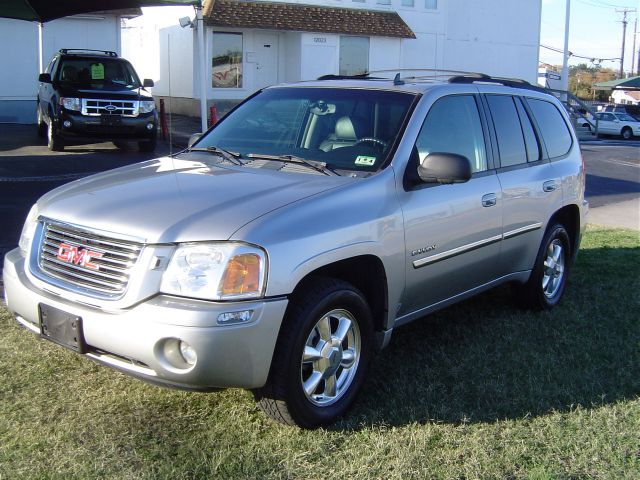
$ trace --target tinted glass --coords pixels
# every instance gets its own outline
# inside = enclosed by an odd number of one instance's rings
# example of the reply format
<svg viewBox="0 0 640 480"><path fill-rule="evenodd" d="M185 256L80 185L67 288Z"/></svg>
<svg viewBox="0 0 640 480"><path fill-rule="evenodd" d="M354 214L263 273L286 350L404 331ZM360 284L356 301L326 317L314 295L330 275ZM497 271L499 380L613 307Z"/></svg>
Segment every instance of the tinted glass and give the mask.
<svg viewBox="0 0 640 480"><path fill-rule="evenodd" d="M311 160L326 162L329 167L337 169L371 171L378 170L385 162L401 129L414 98L414 94L375 90L326 88L272 88L265 91L250 99L228 115L207 135L197 143L195 147L217 146L245 156L249 154L292 155Z"/></svg>
<svg viewBox="0 0 640 480"><path fill-rule="evenodd" d="M527 163L527 155L522 128L513 98L510 96L489 95L487 98L496 132L500 157L500 165L504 167Z"/></svg>
<svg viewBox="0 0 640 480"><path fill-rule="evenodd" d="M420 163L429 154L434 152L459 154L464 156L470 160L473 172L487 170L487 163L483 132L476 102L473 96L469 95L443 97L435 102L429 111L419 135L416 144Z"/></svg>
<svg viewBox="0 0 640 480"><path fill-rule="evenodd" d="M541 156L537 138L529 117L520 100L520 99L515 100L525 140L527 152L528 161L532 162L540 160Z"/></svg>
<svg viewBox="0 0 640 480"><path fill-rule="evenodd" d="M568 153L572 145L572 138L569 129L560 112L552 103L543 100L533 99L526 99L533 113L536 122L539 128L550 159L551 158L562 156Z"/></svg>
<svg viewBox="0 0 640 480"><path fill-rule="evenodd" d="M132 67L127 62L119 60L112 60L108 58L83 58L71 57L62 59L59 66L56 71L57 81L63 83L86 86L89 86L94 89L116 89L124 87L131 88L137 88L141 86L140 82Z"/></svg>

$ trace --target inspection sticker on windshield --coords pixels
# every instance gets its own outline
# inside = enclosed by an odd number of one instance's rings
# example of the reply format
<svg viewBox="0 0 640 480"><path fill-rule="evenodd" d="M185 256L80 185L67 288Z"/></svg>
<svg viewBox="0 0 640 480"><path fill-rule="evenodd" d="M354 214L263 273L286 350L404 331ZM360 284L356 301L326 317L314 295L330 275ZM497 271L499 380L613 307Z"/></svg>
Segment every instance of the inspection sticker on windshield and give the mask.
<svg viewBox="0 0 640 480"><path fill-rule="evenodd" d="M371 166L375 164L376 158L376 157L367 156L359 155L355 160L355 165Z"/></svg>
<svg viewBox="0 0 640 480"><path fill-rule="evenodd" d="M105 76L104 75L104 65L100 63L95 63L91 65L91 78L94 80L104 80Z"/></svg>

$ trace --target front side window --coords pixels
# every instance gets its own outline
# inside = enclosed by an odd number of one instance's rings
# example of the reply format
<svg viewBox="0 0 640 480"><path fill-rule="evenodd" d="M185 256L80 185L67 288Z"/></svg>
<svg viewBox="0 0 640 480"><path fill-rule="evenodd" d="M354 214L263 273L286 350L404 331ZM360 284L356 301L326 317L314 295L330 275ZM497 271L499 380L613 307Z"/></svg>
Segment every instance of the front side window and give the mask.
<svg viewBox="0 0 640 480"><path fill-rule="evenodd" d="M106 58L85 58L71 57L69 58L62 58L56 72L57 81L61 83L89 87L93 89L109 89L125 87L130 88L137 88L141 86L139 79L131 66L128 62L120 60L114 60Z"/></svg>
<svg viewBox="0 0 640 480"><path fill-rule="evenodd" d="M473 172L483 171L487 169L487 161L483 131L475 98L471 95L446 96L436 101L429 111L416 142L416 147L420 163L431 153L452 153L464 156L470 160Z"/></svg>
<svg viewBox="0 0 640 480"><path fill-rule="evenodd" d="M634 118L627 114L616 114L617 118L621 121L628 122L635 122L636 120Z"/></svg>
<svg viewBox="0 0 640 480"><path fill-rule="evenodd" d="M569 152L573 143L572 137L569 128L564 120L562 115L555 105L547 101L536 99L528 98L527 102L532 112L541 134L550 159L563 156Z"/></svg>
<svg viewBox="0 0 640 480"><path fill-rule="evenodd" d="M337 88L309 88L295 87L267 89L241 105L226 117L211 131L195 145L199 148L216 146L235 153L246 159L255 158L261 155L277 156L288 155L324 162L331 168L369 172L382 168L392 153L395 141L401 130L415 96L409 93L372 90Z"/></svg>
<svg viewBox="0 0 640 480"><path fill-rule="evenodd" d="M367 72L369 67L369 46L370 44L369 37L345 36L340 36L339 74L349 76L362 74Z"/></svg>
<svg viewBox="0 0 640 480"><path fill-rule="evenodd" d="M215 88L242 88L243 76L242 60L243 58L243 39L241 33L230 33L214 32L213 37L212 60L212 86Z"/></svg>
<svg viewBox="0 0 640 480"><path fill-rule="evenodd" d="M500 163L502 167L505 167L527 163L527 155L523 133L514 100L511 96L503 95L489 95L487 97L495 129L500 157Z"/></svg>

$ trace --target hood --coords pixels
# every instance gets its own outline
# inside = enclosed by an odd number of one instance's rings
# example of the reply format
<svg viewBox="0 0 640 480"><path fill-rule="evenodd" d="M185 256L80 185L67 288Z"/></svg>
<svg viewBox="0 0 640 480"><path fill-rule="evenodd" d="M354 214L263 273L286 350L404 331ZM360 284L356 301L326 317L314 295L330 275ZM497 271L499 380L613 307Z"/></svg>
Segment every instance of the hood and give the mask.
<svg viewBox="0 0 640 480"><path fill-rule="evenodd" d="M209 154L192 154L174 158L166 157L121 168L82 179L52 190L38 201L40 216L94 229L137 237L148 243L165 243L229 239L235 231L260 216L294 202L344 184L349 178L300 173L287 173L236 166L222 166L214 162L197 160Z"/></svg>

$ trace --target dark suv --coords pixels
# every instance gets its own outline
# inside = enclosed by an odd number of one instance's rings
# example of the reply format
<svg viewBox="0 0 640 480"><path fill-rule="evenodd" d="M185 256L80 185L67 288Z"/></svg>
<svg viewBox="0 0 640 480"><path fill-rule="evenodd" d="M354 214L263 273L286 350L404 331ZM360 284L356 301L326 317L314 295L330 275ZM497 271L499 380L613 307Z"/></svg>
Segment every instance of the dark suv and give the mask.
<svg viewBox="0 0 640 480"><path fill-rule="evenodd" d="M51 60L44 73L40 74L37 101L38 133L42 137L47 136L49 150L62 151L67 141L84 142L99 140L112 140L119 148L125 141L137 141L141 151L155 151L157 136L157 116L154 99L147 89L155 84L150 79L140 80L131 64L114 52L105 51L61 49Z"/></svg>

